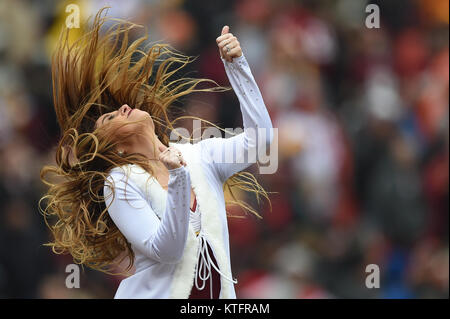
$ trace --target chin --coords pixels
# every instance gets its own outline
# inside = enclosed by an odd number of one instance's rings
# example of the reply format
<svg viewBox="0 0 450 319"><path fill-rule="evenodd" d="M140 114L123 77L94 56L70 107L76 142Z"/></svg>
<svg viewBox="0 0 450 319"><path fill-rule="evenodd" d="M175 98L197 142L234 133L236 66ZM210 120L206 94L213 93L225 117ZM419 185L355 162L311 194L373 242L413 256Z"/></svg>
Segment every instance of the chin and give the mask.
<svg viewBox="0 0 450 319"><path fill-rule="evenodd" d="M146 124L145 125L150 127L153 132L154 132L155 128L153 120L149 113L145 111L134 109L136 110L132 113L136 112L136 114L134 114L134 116L133 120L144 120Z"/></svg>
<svg viewBox="0 0 450 319"><path fill-rule="evenodd" d="M151 117L148 112L137 109L133 109L133 110L130 117L131 118L135 120L151 119Z"/></svg>

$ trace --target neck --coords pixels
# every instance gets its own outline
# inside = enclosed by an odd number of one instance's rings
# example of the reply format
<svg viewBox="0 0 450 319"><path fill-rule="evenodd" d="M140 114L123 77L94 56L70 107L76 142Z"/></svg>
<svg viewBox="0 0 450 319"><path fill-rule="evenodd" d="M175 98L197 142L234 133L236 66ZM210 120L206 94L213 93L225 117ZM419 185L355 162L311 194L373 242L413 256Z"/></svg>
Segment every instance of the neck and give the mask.
<svg viewBox="0 0 450 319"><path fill-rule="evenodd" d="M128 146L132 153L133 152L142 154L148 158L151 163L157 166L163 165L159 160L159 156L161 152L158 147L162 146L165 150L167 148L157 137L156 135L150 132L144 136L137 137L137 139L133 140L132 145Z"/></svg>

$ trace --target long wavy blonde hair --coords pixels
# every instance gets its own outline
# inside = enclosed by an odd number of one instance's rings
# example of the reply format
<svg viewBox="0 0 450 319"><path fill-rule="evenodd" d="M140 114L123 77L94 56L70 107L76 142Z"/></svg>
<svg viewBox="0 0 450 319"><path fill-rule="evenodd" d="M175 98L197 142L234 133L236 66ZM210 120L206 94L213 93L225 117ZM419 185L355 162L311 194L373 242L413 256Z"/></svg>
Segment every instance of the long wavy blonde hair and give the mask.
<svg viewBox="0 0 450 319"><path fill-rule="evenodd" d="M198 119L223 130L214 124L194 116L179 116L171 120L177 112L172 102L194 92L224 92L232 88L219 86L215 81L209 79L183 78L168 82L176 72L193 60L167 45L154 43L148 50L139 48L147 39L147 32L128 45L129 31L143 27L125 20L102 17L104 7L95 16L92 28L71 44L68 42L70 29L65 28L61 33L59 41L52 58L52 76L54 107L62 134L56 149L56 164L43 166L40 178L49 188L39 202L39 208L52 235L52 241L46 244L57 254L71 254L76 263L110 274L124 274L112 272L113 266L122 262L125 258L129 259L127 272L133 267L134 255L130 245L109 216L103 194L103 189L108 173L112 168L128 164L139 165L152 175L154 171L151 162L145 156L138 154L119 156L115 150L117 138L95 127L95 122L102 114L113 111L122 105L127 104L149 113L155 124L155 133L163 144L168 145L170 132L174 129L173 123L184 118ZM259 204L261 195L270 202L267 193L250 172L239 172L228 179L223 185L224 191L228 191L232 199L226 201L226 205L238 205L246 212L261 217L251 206L235 197L232 191L238 189L255 194ZM99 32L107 19L117 21L105 32ZM216 87L196 88L202 82L213 83ZM181 65L173 70L169 68L177 64Z"/></svg>

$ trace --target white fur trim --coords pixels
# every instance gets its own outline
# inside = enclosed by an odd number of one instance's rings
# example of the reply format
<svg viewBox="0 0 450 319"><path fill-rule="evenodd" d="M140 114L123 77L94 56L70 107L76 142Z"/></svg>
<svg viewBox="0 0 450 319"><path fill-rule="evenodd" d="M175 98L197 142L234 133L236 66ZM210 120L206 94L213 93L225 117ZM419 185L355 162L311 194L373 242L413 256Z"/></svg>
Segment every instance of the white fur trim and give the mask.
<svg viewBox="0 0 450 319"><path fill-rule="evenodd" d="M191 185L196 195L198 208L201 213L201 232L203 232L211 246L219 268L223 272L229 277L232 277L227 254L225 249L223 231L223 223L220 216L220 207L216 198L210 195L210 187L204 174L201 162L201 153L198 144L183 143L185 144L169 143L169 146L174 146L181 151L187 164L186 168L188 169L191 179ZM221 290L219 298L231 298L230 287L231 283L221 276Z"/></svg>
<svg viewBox="0 0 450 319"><path fill-rule="evenodd" d="M190 174L191 184L197 199L198 208L201 213L201 231L207 239L212 249L218 265L219 269L230 278L232 278L229 260L225 249L223 228L224 226L220 214L220 207L216 198L210 195L210 187L204 175L198 146L189 143L181 144L173 143L169 142L169 146L174 146L180 150L187 164L186 168ZM199 248L199 240L194 231L191 225L189 225L189 231L182 259L175 269L173 275L169 294L169 298L184 299L188 298L194 283L195 275L195 268L197 261L197 252ZM165 211L167 192L163 189L155 178L151 176L142 168L136 165L125 165L128 175L138 186L146 196L150 205L160 219L161 219ZM221 290L219 298L231 298L231 283L221 276Z"/></svg>

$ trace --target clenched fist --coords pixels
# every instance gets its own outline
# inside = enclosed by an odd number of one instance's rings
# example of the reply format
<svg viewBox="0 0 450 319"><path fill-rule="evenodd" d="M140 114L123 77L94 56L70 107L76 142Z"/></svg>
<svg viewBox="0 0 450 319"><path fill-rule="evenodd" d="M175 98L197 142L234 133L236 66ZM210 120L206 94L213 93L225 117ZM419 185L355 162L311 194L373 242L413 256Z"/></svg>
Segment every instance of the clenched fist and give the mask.
<svg viewBox="0 0 450 319"><path fill-rule="evenodd" d="M177 149L174 147L169 147L161 146L160 144L159 149L161 153L159 155L159 159L166 167L169 170L178 168L182 166L186 166L186 163L182 156L181 152Z"/></svg>
<svg viewBox="0 0 450 319"><path fill-rule="evenodd" d="M226 61L231 62L234 57L240 57L242 54L242 50L239 42L235 36L231 33L229 33L229 26L224 26L221 34L216 40L219 48L220 56L226 60Z"/></svg>

